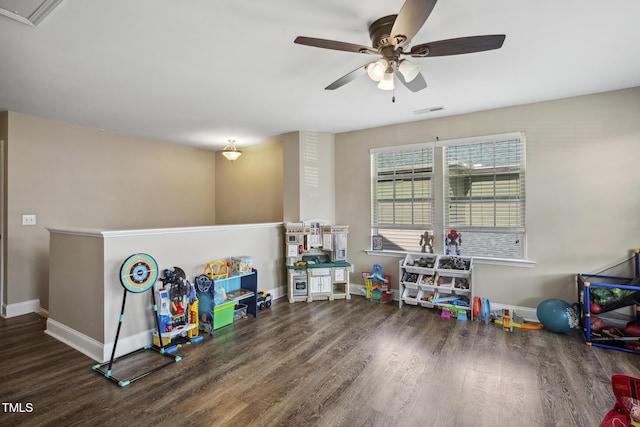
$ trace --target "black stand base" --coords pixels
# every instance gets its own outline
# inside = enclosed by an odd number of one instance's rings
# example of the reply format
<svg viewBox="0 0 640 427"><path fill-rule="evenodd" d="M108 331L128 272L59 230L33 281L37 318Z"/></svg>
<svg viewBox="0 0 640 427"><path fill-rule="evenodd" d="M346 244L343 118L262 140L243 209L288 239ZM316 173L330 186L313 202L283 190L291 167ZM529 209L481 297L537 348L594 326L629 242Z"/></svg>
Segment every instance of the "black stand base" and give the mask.
<svg viewBox="0 0 640 427"><path fill-rule="evenodd" d="M164 351L164 349L158 348L151 346L147 346L104 363L95 365L91 368L95 371L101 374L106 378L114 382L120 386L124 387L134 382L160 370L172 364L180 361L182 357L172 355ZM111 370L111 366L118 361L149 350L159 352L157 353L171 360L163 364L134 377L127 379L121 380L112 375ZM106 370L102 368L109 366Z"/></svg>

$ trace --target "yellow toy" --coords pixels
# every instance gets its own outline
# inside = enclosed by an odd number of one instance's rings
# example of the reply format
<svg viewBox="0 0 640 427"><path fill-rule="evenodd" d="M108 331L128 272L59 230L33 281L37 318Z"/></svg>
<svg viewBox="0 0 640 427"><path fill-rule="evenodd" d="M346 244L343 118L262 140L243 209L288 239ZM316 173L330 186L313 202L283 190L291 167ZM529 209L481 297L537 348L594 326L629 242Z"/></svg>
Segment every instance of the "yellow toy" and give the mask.
<svg viewBox="0 0 640 427"><path fill-rule="evenodd" d="M205 266L204 271L204 275L208 277L209 279L213 280L230 277L230 272L229 265L223 261L218 260L210 263Z"/></svg>
<svg viewBox="0 0 640 427"><path fill-rule="evenodd" d="M188 322L191 324L195 324L195 328L188 330L188 338L196 338L199 334L199 328L198 305L198 300L196 296L188 307Z"/></svg>

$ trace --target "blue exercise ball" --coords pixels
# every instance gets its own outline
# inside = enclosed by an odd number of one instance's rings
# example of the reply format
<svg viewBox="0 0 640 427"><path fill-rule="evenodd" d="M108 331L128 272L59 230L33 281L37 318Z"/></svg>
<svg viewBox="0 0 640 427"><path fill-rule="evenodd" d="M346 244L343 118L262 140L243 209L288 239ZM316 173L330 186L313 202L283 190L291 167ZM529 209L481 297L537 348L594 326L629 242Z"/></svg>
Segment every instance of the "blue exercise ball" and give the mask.
<svg viewBox="0 0 640 427"><path fill-rule="evenodd" d="M537 315L540 322L548 330L558 333L566 333L574 329L578 326L578 315L575 307L560 299L549 299L540 303L537 308Z"/></svg>

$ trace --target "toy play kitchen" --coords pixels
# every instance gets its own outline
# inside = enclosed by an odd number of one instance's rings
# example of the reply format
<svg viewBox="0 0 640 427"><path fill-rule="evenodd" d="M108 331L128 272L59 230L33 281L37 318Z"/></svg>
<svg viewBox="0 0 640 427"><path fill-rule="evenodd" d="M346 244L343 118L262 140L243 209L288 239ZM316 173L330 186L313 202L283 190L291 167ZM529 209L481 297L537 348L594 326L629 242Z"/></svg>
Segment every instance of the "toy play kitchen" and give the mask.
<svg viewBox="0 0 640 427"><path fill-rule="evenodd" d="M352 265L347 262L347 244L348 226L328 225L315 221L299 223L285 223L285 253L288 272L288 294L289 302L342 299L350 299L349 288L349 273Z"/></svg>

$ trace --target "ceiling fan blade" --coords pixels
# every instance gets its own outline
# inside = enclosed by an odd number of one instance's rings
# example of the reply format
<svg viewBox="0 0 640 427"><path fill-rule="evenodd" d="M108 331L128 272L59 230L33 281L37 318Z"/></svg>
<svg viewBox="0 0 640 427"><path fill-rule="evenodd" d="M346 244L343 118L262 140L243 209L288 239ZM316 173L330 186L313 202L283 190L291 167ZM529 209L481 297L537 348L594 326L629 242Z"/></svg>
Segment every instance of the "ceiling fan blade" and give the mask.
<svg viewBox="0 0 640 427"><path fill-rule="evenodd" d="M482 36L474 36L443 40L413 46L408 54L414 57L439 56L445 56L462 54L478 52L497 49L501 48L506 37L505 35L486 35Z"/></svg>
<svg viewBox="0 0 640 427"><path fill-rule="evenodd" d="M377 51L367 46L343 42L309 37L297 36L293 43L304 45L321 48L359 53L372 54L377 54Z"/></svg>
<svg viewBox="0 0 640 427"><path fill-rule="evenodd" d="M347 74L338 79L325 88L325 90L334 90L341 87L350 82L362 76L367 74L366 68L370 64L366 64L363 66L361 66Z"/></svg>
<svg viewBox="0 0 640 427"><path fill-rule="evenodd" d="M399 81L412 92L417 92L426 88L427 86L426 82L423 77L421 73L418 73L414 79L409 82L405 80L403 75L400 72L396 71L395 74Z"/></svg>
<svg viewBox="0 0 640 427"><path fill-rule="evenodd" d="M435 6L437 0L406 0L397 16L391 31L391 39L395 42L398 47L402 47L408 44L421 28L424 24Z"/></svg>

